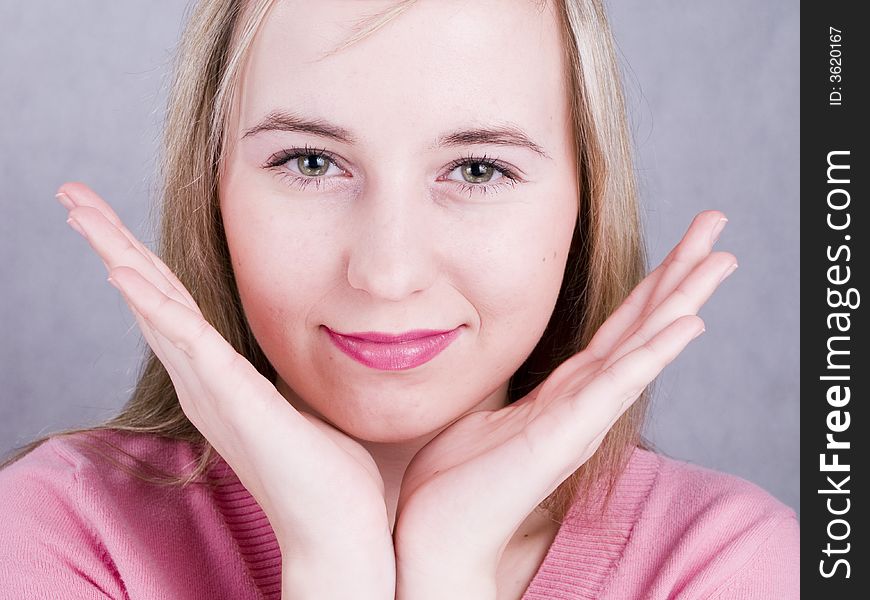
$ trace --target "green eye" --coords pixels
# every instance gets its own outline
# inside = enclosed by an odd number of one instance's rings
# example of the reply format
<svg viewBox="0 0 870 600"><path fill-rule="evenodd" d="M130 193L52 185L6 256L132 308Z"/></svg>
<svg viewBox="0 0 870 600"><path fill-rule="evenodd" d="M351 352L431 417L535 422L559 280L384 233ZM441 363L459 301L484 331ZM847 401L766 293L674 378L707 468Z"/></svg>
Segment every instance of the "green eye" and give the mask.
<svg viewBox="0 0 870 600"><path fill-rule="evenodd" d="M515 175L513 170L497 159L489 159L485 156L481 157L466 156L453 162L449 167L450 172L454 177L448 177L448 181L454 181L460 191L467 193L470 197L476 194L484 195L497 192L505 186L515 186L521 179ZM454 178L457 169L461 174L461 178Z"/></svg>
<svg viewBox="0 0 870 600"><path fill-rule="evenodd" d="M315 177L323 175L327 172L330 165L329 159L321 155L313 154L299 155L297 159L297 166L302 174L308 176Z"/></svg>
<svg viewBox="0 0 870 600"><path fill-rule="evenodd" d="M481 162L468 162L462 169L463 178L470 183L484 183L490 181L493 175L493 171L497 170L492 164Z"/></svg>

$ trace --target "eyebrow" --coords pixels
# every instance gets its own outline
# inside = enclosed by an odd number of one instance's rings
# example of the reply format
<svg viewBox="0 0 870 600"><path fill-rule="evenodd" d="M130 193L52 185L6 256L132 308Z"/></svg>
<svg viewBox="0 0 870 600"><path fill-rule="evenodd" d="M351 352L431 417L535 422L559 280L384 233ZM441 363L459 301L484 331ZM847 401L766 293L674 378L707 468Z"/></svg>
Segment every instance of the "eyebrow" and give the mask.
<svg viewBox="0 0 870 600"><path fill-rule="evenodd" d="M460 129L441 136L429 149L440 147L456 147L466 145L486 144L525 147L546 158L552 158L520 128L513 124L507 123L502 125L474 128ZM349 130L319 118L307 118L291 112L280 110L274 110L255 126L244 132L242 139L268 131L301 132L327 138L350 145L357 144L357 139Z"/></svg>
<svg viewBox="0 0 870 600"><path fill-rule="evenodd" d="M275 131L302 132L332 139L347 144L355 144L357 139L346 129L330 123L322 119L306 118L290 112L282 111L272 111L259 123L245 132L242 138L250 137L265 131Z"/></svg>

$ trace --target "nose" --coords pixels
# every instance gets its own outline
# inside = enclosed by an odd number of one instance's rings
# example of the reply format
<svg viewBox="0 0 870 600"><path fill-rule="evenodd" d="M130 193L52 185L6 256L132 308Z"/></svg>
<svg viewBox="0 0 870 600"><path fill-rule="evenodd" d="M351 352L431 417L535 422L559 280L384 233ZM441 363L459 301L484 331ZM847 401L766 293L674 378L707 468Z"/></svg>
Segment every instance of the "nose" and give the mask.
<svg viewBox="0 0 870 600"><path fill-rule="evenodd" d="M430 286L437 275L437 260L433 237L432 216L427 210L428 204L411 199L407 191L397 192L391 194L369 195L360 198L354 216L354 234L348 250L347 280L353 288L363 290L373 297L393 301L399 301Z"/></svg>

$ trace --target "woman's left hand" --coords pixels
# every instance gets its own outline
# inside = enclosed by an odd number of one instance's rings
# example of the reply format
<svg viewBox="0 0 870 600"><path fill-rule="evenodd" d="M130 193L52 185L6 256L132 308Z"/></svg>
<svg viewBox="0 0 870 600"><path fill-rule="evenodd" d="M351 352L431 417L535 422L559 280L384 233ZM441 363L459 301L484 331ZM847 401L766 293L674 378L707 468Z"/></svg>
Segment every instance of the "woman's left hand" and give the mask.
<svg viewBox="0 0 870 600"><path fill-rule="evenodd" d="M726 252L711 253L715 230L725 216L719 211L705 211L697 215L686 234L659 267L649 274L599 329L587 347L556 368L547 379L521 400L495 411L477 411L457 420L418 452L405 471L399 498L394 533L398 598L495 598L495 577L499 561L514 533L536 507L593 455L612 426L646 387L705 327L696 313L736 264L735 256Z"/></svg>

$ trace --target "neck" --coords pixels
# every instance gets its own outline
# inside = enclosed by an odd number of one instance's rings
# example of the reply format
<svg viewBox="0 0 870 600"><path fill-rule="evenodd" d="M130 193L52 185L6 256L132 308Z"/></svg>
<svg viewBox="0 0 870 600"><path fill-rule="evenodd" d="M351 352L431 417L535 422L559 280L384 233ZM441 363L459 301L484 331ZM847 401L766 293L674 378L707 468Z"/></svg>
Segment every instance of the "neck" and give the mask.
<svg viewBox="0 0 870 600"><path fill-rule="evenodd" d="M385 502L390 522L390 528L393 529L402 479L407 467L417 452L460 417L481 410L497 410L507 405L508 395L508 382L507 381L494 391L461 415L435 430L422 436L397 442L374 442L345 433L368 451L377 465L385 485ZM279 377L277 386L278 390L296 410L306 412L331 423L329 419L303 400Z"/></svg>

